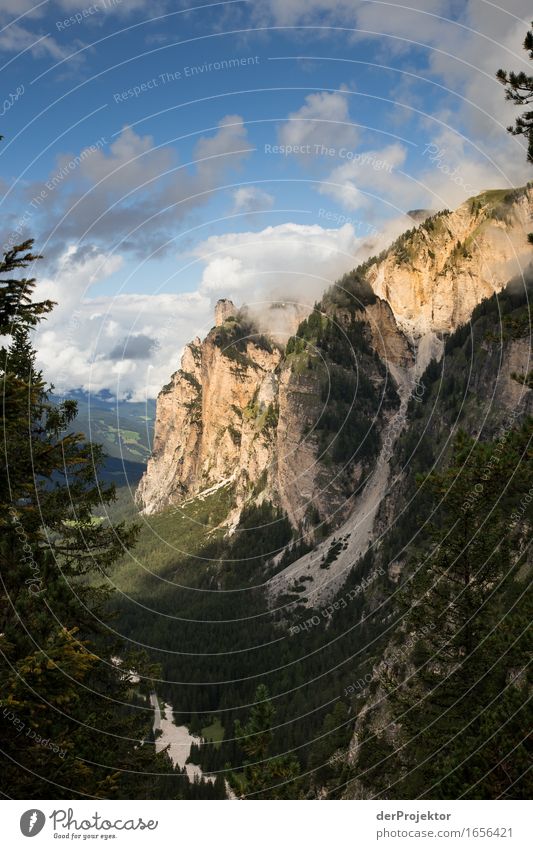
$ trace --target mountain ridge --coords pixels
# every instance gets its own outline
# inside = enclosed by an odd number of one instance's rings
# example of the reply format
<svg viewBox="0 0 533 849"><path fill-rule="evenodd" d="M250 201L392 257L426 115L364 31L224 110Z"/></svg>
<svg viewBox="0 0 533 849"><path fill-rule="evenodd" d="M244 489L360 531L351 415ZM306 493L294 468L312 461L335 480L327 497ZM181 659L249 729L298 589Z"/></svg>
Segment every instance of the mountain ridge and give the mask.
<svg viewBox="0 0 533 849"><path fill-rule="evenodd" d="M330 288L285 344L265 333L247 307L239 309L227 298L217 303L215 325L203 341L198 338L185 347L180 368L158 397L153 454L136 493L137 502L148 515L231 481L235 503L225 523L231 534L246 506L268 503L287 517L294 531L294 550L302 541L313 550L270 578L269 595L285 594L306 575L313 577L313 596L327 598L337 590L352 565L358 561L375 539L375 521L387 493L395 446L407 423L407 408L420 389L420 378L431 361L440 361L446 339L469 319L479 302L504 288L512 277L523 276L532 252L526 233L533 209L533 191L530 185L518 190L486 192L465 202L454 212L437 212L398 238L387 250L348 273ZM345 538L341 553L324 569L329 550L338 543L338 534ZM525 352L514 355L516 372Z"/></svg>

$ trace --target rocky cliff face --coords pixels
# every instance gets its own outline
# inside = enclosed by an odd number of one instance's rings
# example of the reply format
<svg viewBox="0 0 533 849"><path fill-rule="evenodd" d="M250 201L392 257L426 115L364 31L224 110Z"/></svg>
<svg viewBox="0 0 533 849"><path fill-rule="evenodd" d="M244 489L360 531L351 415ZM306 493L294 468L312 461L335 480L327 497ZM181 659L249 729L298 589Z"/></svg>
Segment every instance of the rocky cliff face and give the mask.
<svg viewBox="0 0 533 849"><path fill-rule="evenodd" d="M472 310L482 300L501 290L511 278L521 274L523 267L531 258L531 246L527 241L527 233L532 229L533 187L513 192L502 190L486 192L466 202L454 212L445 212L429 218L417 228L403 235L367 270L367 278L376 294L390 304L398 324L411 336L416 338L432 331L448 333L469 320Z"/></svg>
<svg viewBox="0 0 533 849"><path fill-rule="evenodd" d="M365 464L359 460L342 463L332 460L330 443L335 442L337 426L325 428L322 419L333 411L324 394L329 370L337 368L334 361L325 366L310 339L288 357L272 340L259 333L246 314L238 311L229 301L217 304L216 315L218 323L203 341L196 339L184 349L181 366L158 397L153 454L136 496L145 513L153 513L223 483L231 482L234 487L236 514L245 502L267 498L285 511L294 527L308 527L311 514L326 521L337 514L343 516L349 504L347 497L359 481ZM361 349L358 353L376 408L376 421L368 425L379 427L392 400L380 404L380 397L391 392L392 379L374 352L405 365L413 356L387 305L377 301L360 314ZM351 314L347 309L336 316L338 333L350 331ZM287 322L294 321L292 307ZM279 304L276 319L279 327Z"/></svg>
<svg viewBox="0 0 533 849"><path fill-rule="evenodd" d="M230 521L235 522L243 505L267 499L284 510L293 526L308 537L325 524L339 526L361 503L363 489L371 494L364 502L369 509L353 547L346 545L346 559L361 554L372 531L373 515L387 486L387 471L392 445L401 431L406 404L417 378L431 357L441 353L441 337L469 319L473 308L520 273L532 257L527 238L533 209L533 190L529 188L515 192L488 192L462 205L456 212L438 213L398 239L390 249L349 274L326 294L319 309L305 321L297 304L277 304L254 316L225 299L216 305L215 326L203 341L196 339L184 349L180 371L176 372L158 397L154 452L136 495L145 513L152 513L230 480L235 490L235 509Z"/></svg>
<svg viewBox="0 0 533 849"><path fill-rule="evenodd" d="M185 347L179 371L175 373L158 397L153 454L137 492L137 499L147 513L152 513L211 487L231 479L241 500L266 471L271 457L272 430L275 416L277 378L275 372L281 358L281 350L256 333L250 335L236 318L237 310L229 300L217 304L216 317L217 324L203 342L198 338Z"/></svg>

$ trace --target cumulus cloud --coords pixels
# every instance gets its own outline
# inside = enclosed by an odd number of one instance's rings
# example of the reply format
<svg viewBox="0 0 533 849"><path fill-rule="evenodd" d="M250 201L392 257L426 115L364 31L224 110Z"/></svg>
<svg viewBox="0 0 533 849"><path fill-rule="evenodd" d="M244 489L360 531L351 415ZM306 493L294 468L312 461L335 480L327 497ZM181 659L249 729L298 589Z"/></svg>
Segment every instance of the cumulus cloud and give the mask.
<svg viewBox="0 0 533 849"><path fill-rule="evenodd" d="M218 122L218 130L214 135L201 137L195 146L194 157L197 164L197 172L200 178L200 182L204 183L208 186L214 184L220 173L220 161L229 156L237 156L236 164L239 165L243 155L251 150L247 142L247 134L242 117L236 114L226 116Z"/></svg>
<svg viewBox="0 0 533 849"><path fill-rule="evenodd" d="M62 245L67 241L87 239L105 244L108 250L120 245L120 250L142 256L159 249L172 237L176 223L188 213L206 204L230 170L239 168L249 151L243 119L237 115L230 115L221 120L216 131L198 139L193 152L194 165L189 167L180 166L175 148L169 145L157 146L152 136L139 134L127 125L112 142L100 139L79 154L62 154L45 181L45 196L37 210L44 233L53 243ZM27 197L29 201L43 188L41 184L28 186ZM62 190L57 192L58 179Z"/></svg>
<svg viewBox="0 0 533 849"><path fill-rule="evenodd" d="M524 36L532 17L530 0L509 0L504 4L485 3L480 0L468 0L461 4L450 4L449 0L412 0L407 4L399 0L389 0L385 3L355 0L266 0L254 7L256 17L280 26L317 25L341 25L354 29L344 35L350 41L369 40L376 46L376 56L383 61L392 53L416 56L416 70L420 80L437 81L442 88L428 87L423 92L432 98L431 116L418 119L426 139L442 146L439 137L446 136L450 158L460 157L463 171L472 172L472 182L483 188L525 183L529 176L529 169L523 151L523 139L510 137L505 129L518 115L515 105L505 101L502 87L494 77L499 67L529 72L527 55L522 48ZM446 184L428 169L429 190L443 193L452 204L462 199L456 185ZM410 103L416 100L416 83L410 78ZM457 136L452 145L449 138L454 131ZM478 175L487 182L479 184Z"/></svg>
<svg viewBox="0 0 533 849"><path fill-rule="evenodd" d="M499 185L524 182L530 177L525 155L523 139L510 137L506 130L519 113L513 104L505 100L503 87L495 78L496 70L501 67L529 73L529 59L522 47L526 29L531 19L531 4L526 0L510 0L505 5L505 9L480 3L476 0L471 0L465 5L462 19L465 27L443 32L439 45L441 49L432 51L430 58L430 72L463 98L453 104L453 111L436 113L452 126L463 125L465 135L479 150L477 158L483 158L497 176ZM469 150L469 159L476 161L476 156ZM462 167L469 167L468 161Z"/></svg>
<svg viewBox="0 0 533 849"><path fill-rule="evenodd" d="M0 13L18 15L32 11L34 6L37 5L31 0L0 0ZM33 10L33 14L37 14L39 13Z"/></svg>
<svg viewBox="0 0 533 849"><path fill-rule="evenodd" d="M108 193L117 193L119 197L127 192L132 192L143 187L171 168L175 160L173 149L167 147L155 148L153 137L148 135L143 137L136 134L134 130L126 126L115 140L110 144L107 152L100 148L96 150L89 156L83 159L80 165L80 175L95 186L103 182ZM59 166L65 164L61 160L69 160L66 154L57 161Z"/></svg>
<svg viewBox="0 0 533 849"><path fill-rule="evenodd" d="M409 189L408 180L398 169L404 164L407 153L406 148L399 144L392 144L380 150L354 151L347 151L343 162L332 170L327 179L322 182L319 187L320 192L333 198L347 209L352 210L374 206L382 215L384 207L385 217L390 214L391 204L397 211L401 202L403 209L412 207L415 193Z"/></svg>
<svg viewBox="0 0 533 849"><path fill-rule="evenodd" d="M56 60L60 60L64 58L68 55L69 51L59 44L56 39L45 33L31 31L26 25L18 23L13 23L3 28L0 34L0 52L19 54L24 51L29 50L34 57L48 56Z"/></svg>
<svg viewBox="0 0 533 849"><path fill-rule="evenodd" d="M39 364L59 395L78 388L93 392L107 389L118 397L139 400L155 396L178 367L183 346L196 333L205 333L212 324L212 304L209 298L198 292L179 294L99 296L91 297L91 289L104 281L122 267L123 258L101 253L94 249L80 253L70 247L60 259L54 277L41 280L37 285L37 297L53 299L59 304L36 331L35 338Z"/></svg>
<svg viewBox="0 0 533 849"><path fill-rule="evenodd" d="M125 16L137 12L149 11L152 14L162 11L168 4L162 0L118 0L115 3L99 4L99 11L106 14L113 14L119 16ZM72 14L80 10L80 0L56 0L57 4L63 9Z"/></svg>
<svg viewBox="0 0 533 849"><path fill-rule="evenodd" d="M411 223L399 216L371 237L353 221L311 226L288 223L258 231L211 236L193 251L204 267L199 291L183 294L94 296L92 288L119 270L129 252L145 257L175 235L177 222L209 201L231 169L239 168L249 152L243 118L230 114L194 145L192 166L183 166L174 147L156 145L152 137L125 126L120 134L83 158L75 151L59 157L48 179L61 175L61 191L52 188L30 222L35 233L42 222L45 237L57 227L46 256L61 251L56 275L38 283L38 296L56 299L60 304L37 332L38 361L60 392L79 387L93 391L108 389L120 396L153 397L179 364L181 347L197 333L201 335L211 326L213 301L227 295L241 302L295 299L311 305L331 282L389 242ZM512 139L504 129L517 115L494 76L497 68L527 69L527 58L521 46L531 15L530 0L507 0L504 8L476 0L450 4L449 0L416 0L381 3L355 0L266 0L249 5L256 20L280 26L317 23L353 27L345 36L351 43L368 38L375 46L376 62L392 51L416 57L415 71L449 90L413 81L412 99L432 114L409 117L419 150L410 154L400 141L381 147L352 125L345 91L313 93L278 126L278 142L287 145L324 145L352 152L351 158L321 158L319 192L349 213L376 223L393 208L457 206L466 197L488 187L522 183L530 177L521 139ZM58 18L78 10L75 0L59 0L38 9L0 34L0 49L12 52L28 48L59 61L66 52L51 36L34 45L46 8ZM273 207L273 197L258 186L241 186L232 192L232 212L251 213ZM14 15L30 9L29 0L0 0L0 13ZM146 0L125 0L115 8L120 14L149 6ZM63 249L64 244L78 244L82 237L101 247ZM42 186L29 186L25 206Z"/></svg>
<svg viewBox="0 0 533 849"><path fill-rule="evenodd" d="M354 21L354 7L358 5L358 0L266 0L266 2L256 3L254 7L254 14L257 19L262 22L270 21L280 26L289 26L300 24L311 23L320 17L321 20L344 21Z"/></svg>
<svg viewBox="0 0 533 849"><path fill-rule="evenodd" d="M422 36L434 26L432 16L450 16L450 0L412 0L407 4L401 0L389 0L383 3L364 0L265 0L254 5L254 15L259 21L273 23L280 26L308 25L315 23L332 26L341 24L349 27L366 28L380 34L389 30L398 31L410 38Z"/></svg>
<svg viewBox="0 0 533 849"><path fill-rule="evenodd" d="M323 291L343 274L364 260L395 233L408 226L407 219L395 223L386 233L363 237L360 233L356 222L346 223L342 227L328 229L319 225L302 225L291 223L268 227L258 232L234 233L211 237L197 247L194 252L205 264L199 292L215 300L220 297L232 297L240 304L266 301L295 300L312 307Z"/></svg>
<svg viewBox="0 0 533 849"><path fill-rule="evenodd" d="M266 191L254 186L241 186L233 192L233 212L236 213L242 212L249 213L264 211L272 208L274 201L274 197Z"/></svg>
<svg viewBox="0 0 533 849"><path fill-rule="evenodd" d="M17 54L27 49L35 58L48 57L61 63L68 58L70 69L78 67L84 60L84 56L71 54L82 45L78 29L69 27L62 30L58 25L66 18L87 10L83 20L84 26L99 26L107 16L125 16L147 10L153 15L158 11L163 11L166 4L160 0L156 3L148 0L121 0L115 3L88 3L84 6L77 0L49 0L47 4L33 2L35 0L0 0L0 21L4 24L0 33L0 52L13 53ZM66 36L68 40L68 44L60 43L61 38ZM56 33L55 37L50 34L50 30Z"/></svg>
<svg viewBox="0 0 533 849"><path fill-rule="evenodd" d="M392 222L380 233L362 236L355 221L330 229L316 225L285 224L255 232L233 233L210 237L195 249L194 254L205 266L199 290L187 293L143 294L93 297L92 290L122 268L123 257L103 253L92 247L79 250L70 246L61 257L53 275L37 282L37 298L52 298L59 304L37 330L35 342L38 353L38 364L61 395L78 388L93 392L108 390L117 397L138 400L155 397L179 365L183 346L197 335L204 336L212 325L214 304L219 297L231 297L240 305L247 302L259 312L274 301L295 301L311 308L323 291L344 273L383 247L410 223L400 218Z"/></svg>
<svg viewBox="0 0 533 849"><path fill-rule="evenodd" d="M356 18L358 32L353 36L357 39L368 37L382 39L377 51L384 55L403 53L409 50L435 46L449 32L457 32L457 26L454 22L460 7L454 8L450 0L412 0L408 3L397 0L387 0L386 4L380 3L357 2L351 5Z"/></svg>
<svg viewBox="0 0 533 849"><path fill-rule="evenodd" d="M79 0L50 0L45 4L37 3L33 0L0 0L0 13L17 16L23 15L28 18L39 18L49 14L53 15L62 11L73 13L80 12L83 7ZM164 2L155 3L150 0L117 0L117 2L102 3L97 5L99 13L122 15L145 9L153 10L154 5L160 8L166 6ZM83 21L89 20L89 15Z"/></svg>
<svg viewBox="0 0 533 849"><path fill-rule="evenodd" d="M506 187L525 183L528 178L525 155L510 157L502 169L496 162L484 157L474 149L471 143L451 129L443 128L438 132L428 132L426 141L420 150L420 156L417 165L417 180L424 193L424 204L436 207L454 208L468 198L490 188Z"/></svg>
<svg viewBox="0 0 533 849"><path fill-rule="evenodd" d="M357 142L358 135L357 130L352 124L349 114L349 106L346 94L339 92L319 92L308 95L303 106L299 109L289 114L287 121L280 126L278 132L279 143L283 145L296 146L305 146L310 145L313 152L315 145L330 147L354 146ZM303 162L311 162L310 157L304 156Z"/></svg>

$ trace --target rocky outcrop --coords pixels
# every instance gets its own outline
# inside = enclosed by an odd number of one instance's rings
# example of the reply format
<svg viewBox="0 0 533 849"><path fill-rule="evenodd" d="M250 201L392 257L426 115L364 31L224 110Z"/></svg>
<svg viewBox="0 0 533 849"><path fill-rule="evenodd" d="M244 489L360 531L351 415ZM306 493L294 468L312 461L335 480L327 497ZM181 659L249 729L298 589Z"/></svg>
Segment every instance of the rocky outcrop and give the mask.
<svg viewBox="0 0 533 849"><path fill-rule="evenodd" d="M231 332L238 325L234 318L213 329L202 343L198 338L185 347L180 369L158 395L153 454L137 491L137 500L146 513L152 513L229 479L234 481L237 494L242 498L267 469L271 455L272 430L269 415L273 416L276 383L275 370L281 358L281 351L273 345L252 338L234 339Z"/></svg>
<svg viewBox="0 0 533 849"><path fill-rule="evenodd" d="M227 299L219 299L215 307L215 326L220 326L224 324L224 322L237 314L237 310L231 300Z"/></svg>
<svg viewBox="0 0 533 849"><path fill-rule="evenodd" d="M319 353L312 341L303 341L302 350L288 357L276 343L280 326L293 324L297 313L291 304L285 319L281 316L283 305L276 305L274 339L260 333L249 313L220 302L217 306L217 324L202 343L198 338L184 348L180 370L173 375L158 397L153 454L137 492L137 501L148 514L231 480L235 495L234 521L245 502L266 498L284 510L292 525L307 534L316 522L340 522L350 508L349 496L357 487L371 454L365 452L366 462L357 457L357 446L344 457L335 448L338 435L352 411L348 402L340 409L334 393L328 405L329 382L347 371ZM353 352L365 386L365 399L357 402L358 380L353 377L354 406L361 406L362 421L369 422L362 431L382 428L395 397L391 387L395 381L382 362L383 358L404 368L414 361L408 342L396 326L389 306L377 300L368 311L358 314L361 350ZM334 324L341 333L349 333L354 316L347 310L336 313ZM338 426L324 425L334 415L338 417Z"/></svg>
<svg viewBox="0 0 533 849"><path fill-rule="evenodd" d="M242 505L266 498L284 511L293 526L310 540L317 525L345 526L346 545L327 578L333 588L335 570L340 574L364 552L372 535L375 514L387 489L389 458L405 420L405 408L417 379L431 358L440 356L444 336L469 319L474 306L522 272L532 256L527 234L531 228L533 191L530 187L514 192L487 192L463 204L457 211L435 214L404 235L379 257L369 261L328 291L319 310L302 323L307 310L296 303L277 303L240 310L227 298L216 303L215 326L203 341L196 339L183 351L181 367L158 397L153 455L136 494L143 511L152 513L231 480L235 499L232 521L237 521ZM289 567L291 581L320 559L330 544L326 538L319 556ZM523 353L510 352L507 370L516 372ZM511 381L500 392L516 392Z"/></svg>
<svg viewBox="0 0 533 849"><path fill-rule="evenodd" d="M397 322L412 338L418 338L430 332L448 333L469 320L472 310L482 300L501 290L510 279L521 274L525 265L531 261L531 247L526 236L532 228L533 200L533 187L513 191L489 191L467 201L454 212L439 213L429 218L417 228L401 236L390 249L368 268L366 276L375 293L390 304Z"/></svg>
<svg viewBox="0 0 533 849"><path fill-rule="evenodd" d="M200 339L196 339L185 347L181 362L182 368L172 376L170 382L161 391L157 400L153 450L147 466L147 470L140 482L136 495L137 502L150 514L180 500L196 485L202 430L201 412L202 404L202 347Z"/></svg>
<svg viewBox="0 0 533 849"><path fill-rule="evenodd" d="M320 458L315 430L323 405L320 394L320 383L315 374L309 372L299 373L288 366L281 371L279 385L279 420L277 432L277 456L275 485L280 504L294 527L305 527L312 512L321 517L328 517L345 499L344 490L330 468L325 467Z"/></svg>

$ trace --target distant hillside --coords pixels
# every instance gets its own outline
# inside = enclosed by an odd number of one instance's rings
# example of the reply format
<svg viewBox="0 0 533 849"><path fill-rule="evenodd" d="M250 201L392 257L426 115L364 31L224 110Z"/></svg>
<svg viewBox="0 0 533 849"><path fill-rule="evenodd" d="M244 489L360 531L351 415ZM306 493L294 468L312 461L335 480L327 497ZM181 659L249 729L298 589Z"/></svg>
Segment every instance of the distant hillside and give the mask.
<svg viewBox="0 0 533 849"><path fill-rule="evenodd" d="M145 402L118 401L105 393L90 394L81 390L76 390L68 393L68 397L73 398L78 403L78 414L72 429L86 434L90 440L103 446L108 458L100 474L101 481L113 481L119 486L136 485L144 473L151 450L155 417L155 400L149 399Z"/></svg>

